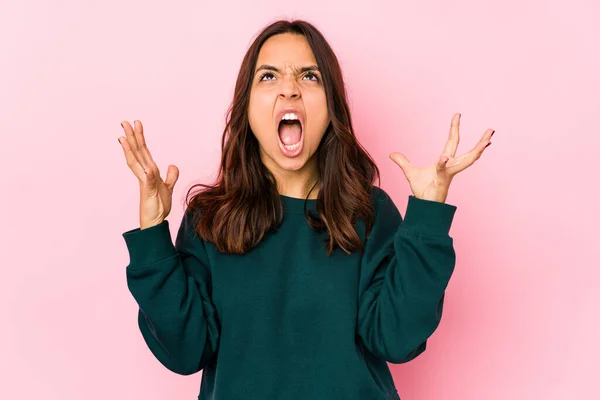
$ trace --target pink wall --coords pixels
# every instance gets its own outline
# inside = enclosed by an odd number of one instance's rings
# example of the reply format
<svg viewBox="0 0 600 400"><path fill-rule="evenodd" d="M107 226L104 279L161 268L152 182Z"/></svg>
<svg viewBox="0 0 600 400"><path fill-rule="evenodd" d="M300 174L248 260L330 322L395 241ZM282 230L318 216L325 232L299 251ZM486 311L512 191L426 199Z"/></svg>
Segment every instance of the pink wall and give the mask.
<svg viewBox="0 0 600 400"><path fill-rule="evenodd" d="M60 400L141 399L195 399L201 375L176 376L158 364L144 344L136 326L136 304L127 290L124 269L129 260L121 233L138 225L138 188L117 141L121 120L143 120L150 148L163 173L171 162L181 170L170 221L180 221L184 193L192 183L210 180L216 172L224 117L244 50L261 27L280 16L306 18L321 28L338 54L347 82L357 135L382 168L382 184L404 214L410 188L399 169L387 155L400 150L415 164L432 163L442 151L453 112L462 112L460 155L470 149L488 127L497 130L482 158L454 179L447 202L459 206L451 231L456 246L457 268L449 287L443 320L423 355L409 364L391 366L402 400L597 399L598 391L600 276L598 189L600 92L600 4L591 0L549 1L343 1L215 2L181 1L172 3L127 0L86 2L20 0L0 5L0 166L3 173L0 302L0 398Z"/></svg>

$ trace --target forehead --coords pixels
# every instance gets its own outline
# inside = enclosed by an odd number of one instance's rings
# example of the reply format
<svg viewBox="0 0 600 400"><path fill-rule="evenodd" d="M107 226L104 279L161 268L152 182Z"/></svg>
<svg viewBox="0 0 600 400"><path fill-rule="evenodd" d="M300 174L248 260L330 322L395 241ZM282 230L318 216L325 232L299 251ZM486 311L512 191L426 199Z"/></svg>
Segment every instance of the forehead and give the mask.
<svg viewBox="0 0 600 400"><path fill-rule="evenodd" d="M299 67L308 64L316 64L316 60L308 42L303 35L287 33L272 36L264 43L259 52L257 61L257 65L267 64L277 66L294 66Z"/></svg>

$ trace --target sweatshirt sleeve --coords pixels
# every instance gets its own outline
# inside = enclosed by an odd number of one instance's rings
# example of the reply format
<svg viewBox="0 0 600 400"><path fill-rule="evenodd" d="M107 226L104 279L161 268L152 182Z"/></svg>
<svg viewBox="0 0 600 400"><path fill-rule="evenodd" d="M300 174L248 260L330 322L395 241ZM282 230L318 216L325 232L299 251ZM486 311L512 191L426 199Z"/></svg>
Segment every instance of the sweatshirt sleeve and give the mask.
<svg viewBox="0 0 600 400"><path fill-rule="evenodd" d="M404 220L390 197L383 189L377 188L379 192L377 198L375 223L367 240L361 261L359 309L357 331L363 344L371 353L389 362L398 364L408 362L424 352L427 340L437 328L441 319L445 290L455 266L455 255L452 238L448 234L457 207L451 204L420 199L410 194Z"/></svg>
<svg viewBox="0 0 600 400"><path fill-rule="evenodd" d="M159 224L142 230L138 228L122 233L131 258L126 270L127 285L139 307L137 318L140 331L147 345L156 358L169 370L182 375L189 375L202 370L217 350L220 333L220 328L215 307L211 299L209 263L204 244L194 233L189 210L185 211L174 245L171 238L168 219Z"/></svg>

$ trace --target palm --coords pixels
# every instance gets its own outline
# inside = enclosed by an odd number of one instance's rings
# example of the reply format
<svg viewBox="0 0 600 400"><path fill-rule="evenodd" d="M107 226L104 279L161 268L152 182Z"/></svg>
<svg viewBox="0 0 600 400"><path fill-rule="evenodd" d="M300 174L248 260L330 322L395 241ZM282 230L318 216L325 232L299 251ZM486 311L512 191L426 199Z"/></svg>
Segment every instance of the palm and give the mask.
<svg viewBox="0 0 600 400"><path fill-rule="evenodd" d="M451 124L450 133L444 149L437 162L425 167L419 167L412 165L409 161L402 153L396 152L390 153L390 157L402 170L409 183L411 190L415 197L434 201L445 202L448 192L449 186L454 176L474 163L481 155L486 147L491 144L490 140L495 130L488 129L474 148L468 152L459 157L455 158L455 154L459 143L459 134L460 114L454 114Z"/></svg>
<svg viewBox="0 0 600 400"><path fill-rule="evenodd" d="M156 214L161 216L166 216L170 213L172 202L172 191L162 179L158 170L156 170L156 189L152 189L152 185L150 185L146 182L140 185L141 197L149 200L144 202L140 211L142 215L151 215ZM152 191L157 190L158 196L152 196Z"/></svg>
<svg viewBox="0 0 600 400"><path fill-rule="evenodd" d="M437 191L445 185L448 186L451 177L447 174L441 177L436 172L436 164L425 167L413 167L406 176L411 190L416 197L423 198L435 198Z"/></svg>
<svg viewBox="0 0 600 400"><path fill-rule="evenodd" d="M157 183L158 192L161 205L164 215L168 215L170 213L172 202L172 191L162 179L159 173L157 177L158 182Z"/></svg>
<svg viewBox="0 0 600 400"><path fill-rule="evenodd" d="M127 137L118 139L124 151L128 165L138 179L140 186L140 224L142 228L155 225L163 221L170 212L172 203L172 196L174 187L179 175L179 169L174 165L169 165L167 171L166 178L163 182L160 172L147 147L143 131L143 127L141 121L134 121L134 128L126 121L121 123Z"/></svg>

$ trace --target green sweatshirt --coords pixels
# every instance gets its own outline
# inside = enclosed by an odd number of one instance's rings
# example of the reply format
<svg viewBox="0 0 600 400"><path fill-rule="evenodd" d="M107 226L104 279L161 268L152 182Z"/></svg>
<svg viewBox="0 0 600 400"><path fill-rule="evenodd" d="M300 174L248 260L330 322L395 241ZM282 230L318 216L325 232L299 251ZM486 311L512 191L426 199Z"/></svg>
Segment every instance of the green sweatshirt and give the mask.
<svg viewBox="0 0 600 400"><path fill-rule="evenodd" d="M323 243L327 233L312 232L303 213L304 200L281 195L285 218L279 229L267 235L259 245L244 255L226 255L194 234L190 211L185 211L173 245L168 220L144 230L138 228L122 233L131 258L126 273L128 287L139 307L138 324L142 336L153 355L169 370L185 376L203 370L198 400L307 400L367 400L400 399L387 363L403 363L412 360L425 350L427 340L440 324L445 290L455 266L455 253L449 231L457 206L409 196L404 220L387 192L374 185L371 200L375 207L376 219L363 254L356 252L349 255L338 248L328 258ZM355 225L364 245L365 224L360 218ZM307 207L316 212L316 200L307 200Z"/></svg>

